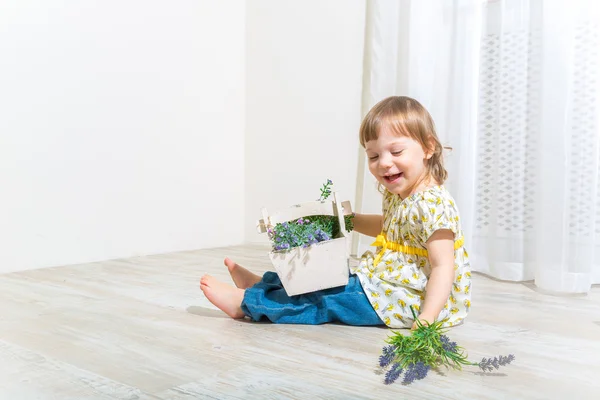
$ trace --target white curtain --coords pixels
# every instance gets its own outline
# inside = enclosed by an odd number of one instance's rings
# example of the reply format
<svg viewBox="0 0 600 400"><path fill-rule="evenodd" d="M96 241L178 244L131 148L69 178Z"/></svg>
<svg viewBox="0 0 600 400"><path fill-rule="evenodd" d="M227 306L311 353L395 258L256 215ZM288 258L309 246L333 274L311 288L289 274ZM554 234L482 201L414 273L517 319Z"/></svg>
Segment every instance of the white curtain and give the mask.
<svg viewBox="0 0 600 400"><path fill-rule="evenodd" d="M499 279L513 281L532 280L543 290L585 294L593 284L600 284L600 7L595 0L376 0L367 2L363 112L385 96L406 95L419 99L432 113L442 142L454 148L446 157L450 178L447 184L459 205L474 269ZM359 182L358 208L373 211L381 200L365 167ZM357 248L364 249L368 243L360 242Z"/></svg>

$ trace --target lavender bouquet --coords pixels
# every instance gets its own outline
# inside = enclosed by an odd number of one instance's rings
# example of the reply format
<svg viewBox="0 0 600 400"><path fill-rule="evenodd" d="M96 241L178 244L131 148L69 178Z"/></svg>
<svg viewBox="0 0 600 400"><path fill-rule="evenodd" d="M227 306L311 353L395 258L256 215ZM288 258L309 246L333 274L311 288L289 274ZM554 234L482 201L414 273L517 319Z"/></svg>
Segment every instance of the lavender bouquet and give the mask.
<svg viewBox="0 0 600 400"><path fill-rule="evenodd" d="M338 219L336 216L322 215L317 215L306 218L299 218L295 220L277 224L272 228L268 230L268 234L271 241L274 251L284 251L296 247L307 247L313 244L329 240L338 236L340 231ZM324 201L330 196L333 183L329 178L320 190L321 194L317 201ZM346 230L349 232L353 230L353 215L344 216Z"/></svg>
<svg viewBox="0 0 600 400"><path fill-rule="evenodd" d="M416 316L411 305L411 311L418 327L410 335L404 336L400 332L396 332L385 341L389 344L384 347L379 362L380 367L387 369L384 382L388 384L394 383L404 372L402 383L407 385L424 378L432 368L443 367L461 370L464 365L478 366L483 372L488 372L511 363L515 358L513 354L491 358L484 358L479 362L468 361L463 349L445 335L446 329L441 327L444 321L436 321L429 325L423 325Z"/></svg>

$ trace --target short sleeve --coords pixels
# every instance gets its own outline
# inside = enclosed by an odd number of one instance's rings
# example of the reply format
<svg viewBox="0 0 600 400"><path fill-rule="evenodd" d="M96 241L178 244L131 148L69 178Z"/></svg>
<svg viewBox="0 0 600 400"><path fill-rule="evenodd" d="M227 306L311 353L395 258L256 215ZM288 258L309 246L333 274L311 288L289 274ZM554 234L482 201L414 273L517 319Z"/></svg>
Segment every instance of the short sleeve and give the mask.
<svg viewBox="0 0 600 400"><path fill-rule="evenodd" d="M456 238L459 231L459 218L457 210L453 203L447 199L439 198L419 200L411 209L409 218L409 222L413 236L419 240L424 247L425 245L434 232L444 229L448 229L453 232Z"/></svg>

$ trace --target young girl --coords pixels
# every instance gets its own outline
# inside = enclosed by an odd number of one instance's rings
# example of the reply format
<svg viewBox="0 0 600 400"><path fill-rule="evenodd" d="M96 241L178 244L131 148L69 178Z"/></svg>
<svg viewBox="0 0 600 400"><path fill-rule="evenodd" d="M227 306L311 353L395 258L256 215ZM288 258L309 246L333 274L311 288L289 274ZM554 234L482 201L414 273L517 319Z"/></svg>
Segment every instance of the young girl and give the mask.
<svg viewBox="0 0 600 400"><path fill-rule="evenodd" d="M365 148L370 172L378 180L383 196L383 215L355 214L354 231L375 237L376 253L368 251L362 256L359 265L351 270L349 282L346 286L291 297L287 295L277 275L273 272L266 272L263 277L253 274L226 257L225 261L236 287L225 284L208 275L201 278L201 289L209 300L232 318L248 317L257 321L265 318L276 323L317 324L336 321L352 325L386 325L393 328L415 328L416 324L410 310L411 305L423 323L446 319L445 326L457 325L466 317L470 307L471 271L456 204L443 184L448 174L443 166L442 149L431 116L419 102L407 97L389 97L376 104L365 117L360 128L360 143Z"/></svg>

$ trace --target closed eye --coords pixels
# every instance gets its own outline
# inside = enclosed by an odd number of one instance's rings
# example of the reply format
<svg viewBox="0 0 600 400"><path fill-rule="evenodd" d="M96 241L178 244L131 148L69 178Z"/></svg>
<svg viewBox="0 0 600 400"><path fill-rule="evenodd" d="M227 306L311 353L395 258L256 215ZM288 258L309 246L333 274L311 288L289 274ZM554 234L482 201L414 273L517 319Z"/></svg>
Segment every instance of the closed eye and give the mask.
<svg viewBox="0 0 600 400"><path fill-rule="evenodd" d="M370 159L368 160L375 160L379 157L376 155L372 156L367 157Z"/></svg>
<svg viewBox="0 0 600 400"><path fill-rule="evenodd" d="M400 150L398 151L392 152L392 155L396 155L394 156L400 155L403 151L404 150Z"/></svg>

